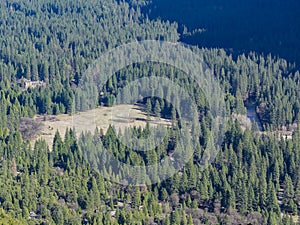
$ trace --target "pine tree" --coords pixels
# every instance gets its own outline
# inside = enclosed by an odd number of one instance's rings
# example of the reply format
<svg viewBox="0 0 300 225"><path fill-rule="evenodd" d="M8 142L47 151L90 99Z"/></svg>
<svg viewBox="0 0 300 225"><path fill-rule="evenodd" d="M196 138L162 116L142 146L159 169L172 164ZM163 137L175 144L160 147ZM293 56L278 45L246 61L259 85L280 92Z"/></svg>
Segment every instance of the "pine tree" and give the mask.
<svg viewBox="0 0 300 225"><path fill-rule="evenodd" d="M284 188L283 205L284 207L287 212L294 212L295 208L295 204L293 200L294 198L295 193L294 192L294 188L293 183L289 175L287 174L286 173L284 184Z"/></svg>
<svg viewBox="0 0 300 225"><path fill-rule="evenodd" d="M180 225L180 217L179 213L177 209L176 209L172 212L171 217L171 224L178 225Z"/></svg>
<svg viewBox="0 0 300 225"><path fill-rule="evenodd" d="M278 225L277 217L276 213L275 213L272 211L270 211L267 223L267 225Z"/></svg>
<svg viewBox="0 0 300 225"><path fill-rule="evenodd" d="M270 180L269 179L268 186L267 191L268 189L267 198L267 202L268 210L277 214L278 216L280 212L280 209L278 203L276 192L273 182Z"/></svg>
<svg viewBox="0 0 300 225"><path fill-rule="evenodd" d="M139 188L137 188L134 194L133 201L133 206L134 208L138 208L141 204L141 194Z"/></svg>
<svg viewBox="0 0 300 225"><path fill-rule="evenodd" d="M150 117L151 111L152 113L152 108L151 99L149 98L147 98L146 107L147 117Z"/></svg>
<svg viewBox="0 0 300 225"><path fill-rule="evenodd" d="M193 224L193 219L190 213L187 224L189 225L193 225L194 223Z"/></svg>
<svg viewBox="0 0 300 225"><path fill-rule="evenodd" d="M154 108L154 113L156 117L160 118L161 114L161 109L160 104L158 100L156 100Z"/></svg>

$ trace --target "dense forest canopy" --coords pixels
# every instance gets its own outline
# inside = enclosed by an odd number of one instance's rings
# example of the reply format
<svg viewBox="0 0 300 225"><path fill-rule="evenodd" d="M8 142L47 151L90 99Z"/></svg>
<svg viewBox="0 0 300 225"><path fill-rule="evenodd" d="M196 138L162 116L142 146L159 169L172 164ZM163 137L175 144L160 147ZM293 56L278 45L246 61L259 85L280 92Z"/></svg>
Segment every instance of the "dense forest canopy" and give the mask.
<svg viewBox="0 0 300 225"><path fill-rule="evenodd" d="M298 0L258 0L246 1L230 0L226 1L218 0L189 0L185 1L175 0L151 0L148 5L141 9L153 19L159 17L164 20L177 21L179 25L182 41L202 47L224 48L236 56L244 52L254 51L260 54L262 53L266 54L271 53L273 55L282 57L286 59L291 63L296 62L298 69L300 64L299 49L300 26L299 21L300 6ZM191 33L187 35L186 31L182 27L186 26ZM201 29L205 32L191 32L196 29Z"/></svg>
<svg viewBox="0 0 300 225"><path fill-rule="evenodd" d="M185 88L197 105L198 112L194 119L200 125L187 132L186 138L194 141L196 150L186 166L169 178L152 185L135 186L130 183L147 176L143 171L132 175L131 180L123 180L121 185L104 178L96 167L104 167L106 172L117 179L121 177L109 163L109 159L98 153L103 148L122 163L142 166L155 164L168 157L176 162L176 157L183 157L191 145L179 145L179 154L173 155L174 146L178 145L178 136L181 128L177 110L168 101L152 96L140 100L140 104L144 105L147 114L172 120L172 125L167 128L166 137L158 147L152 142L147 143L149 151L140 153L121 143L117 136L118 132L111 125L105 134L101 129L96 129L94 133L84 132L76 139L76 129L67 129L65 135L56 132L52 146L48 146L43 139L31 144L32 133L39 130L39 124L33 122L35 115L73 114L73 100L79 97L78 110L89 110L84 106L88 96L78 95L79 84L88 66L103 53L121 44L145 40L157 40L175 43L179 41L178 23L147 18L141 11L144 1L132 1L128 2L109 0L68 0L64 1L54 0L7 0L0 3L0 159L0 224L235 224L250 224L285 225L296 224L300 209L300 75L295 66L284 59L252 52L234 57L223 49L214 49L191 47L194 53L202 57L213 73L224 94L229 120L221 149L215 160L203 172L199 165L210 135L212 118L205 93L182 71L165 64L149 62L131 65L114 74L102 89L97 91L99 95L95 105L112 106L117 95L125 85L134 80L151 74L170 79ZM245 128L234 115L245 115L247 103L253 106L263 129L253 124L252 128ZM144 138L157 128L148 126L129 128L137 137ZM278 135L280 131L292 131L292 136ZM94 157L96 164L88 163L87 157Z"/></svg>

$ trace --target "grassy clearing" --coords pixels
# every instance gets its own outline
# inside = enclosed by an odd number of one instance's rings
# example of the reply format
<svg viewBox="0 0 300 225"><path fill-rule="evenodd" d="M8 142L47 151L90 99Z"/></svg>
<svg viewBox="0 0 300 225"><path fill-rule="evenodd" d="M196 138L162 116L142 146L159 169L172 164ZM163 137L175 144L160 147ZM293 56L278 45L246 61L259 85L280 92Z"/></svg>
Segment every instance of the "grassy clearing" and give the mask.
<svg viewBox="0 0 300 225"><path fill-rule="evenodd" d="M84 112L77 113L74 115L66 115L66 114L55 116L47 116L37 115L35 118L36 121L40 121L43 125L41 130L36 137L31 140L32 145L37 140L41 138L45 140L49 147L51 149L55 133L57 129L63 138L67 128L75 128L77 136L86 131L94 132L96 128L103 129L104 133L105 133L110 125L115 126L116 130L123 130L127 127L140 127L138 126L144 127L147 122L147 116L145 112L144 107L140 105L119 105L111 107L101 107L91 110ZM151 115L148 119L149 124L152 126L156 126L159 124L168 126L171 125L171 121L164 119L159 119Z"/></svg>

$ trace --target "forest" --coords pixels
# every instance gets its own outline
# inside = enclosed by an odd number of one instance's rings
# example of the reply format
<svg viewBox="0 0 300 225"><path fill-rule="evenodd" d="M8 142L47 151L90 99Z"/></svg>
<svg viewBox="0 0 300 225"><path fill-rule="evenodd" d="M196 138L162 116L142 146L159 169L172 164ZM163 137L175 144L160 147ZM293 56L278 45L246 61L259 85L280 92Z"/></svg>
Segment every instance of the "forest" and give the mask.
<svg viewBox="0 0 300 225"><path fill-rule="evenodd" d="M143 6L141 11L148 14L151 19L160 18L164 20L176 21L179 25L180 39L184 42L202 47L215 48L223 48L232 53L235 57L244 52L254 51L260 54L266 54L271 53L275 56L279 56L284 58L299 65L299 28L300 24L298 18L300 11L298 0L289 0L285 1L277 0L260 0L244 1L230 0L226 1L218 0L189 0L185 1L175 0L151 0L150 3Z"/></svg>
<svg viewBox="0 0 300 225"><path fill-rule="evenodd" d="M0 224L178 224L182 225L203 224L240 224L293 225L300 224L300 126L300 74L295 64L278 57L251 52L241 54L235 57L221 48L205 48L191 47L192 51L202 57L216 78L224 95L229 120L220 150L215 160L203 172L199 165L211 131L211 115L206 96L184 72L168 65L151 62L130 65L114 74L99 92L95 105L110 107L123 87L133 80L153 74L173 80L186 89L197 105L198 114L194 118L200 125L188 132L187 138L196 141L196 150L186 166L171 177L156 184L137 186L131 184L144 178L147 174L133 174L131 178L119 184L105 178L86 158L95 156L100 166L108 168L106 172L117 178L121 176L108 164L109 159L97 153L102 148L121 162L138 166L152 165L171 155L178 141L180 129L177 112L167 100L151 97L141 99L139 103L145 105L148 114L177 121L167 128L166 137L160 145L148 143L149 152L138 152L122 144L117 136L118 131L111 125L105 134L100 128L93 133L84 131L77 139L75 128L67 129L65 135L56 132L51 148L41 139L31 144L31 134L39 130L38 124L29 124L36 115L72 114L74 98L78 100L78 110L88 110L84 104L88 96L81 95L78 99L78 87L84 72L101 54L122 44L145 40L157 40L175 43L180 41L179 27L177 23L159 19L151 19L141 11L146 1L85 0L2 0L0 4L0 144ZM246 104L254 105L263 130L259 130L256 123L251 128L244 128L239 120L235 119L232 114L245 115L247 111ZM145 137L156 128L147 127L128 128L138 137ZM278 135L278 131L291 131L292 135L289 139L283 135ZM179 150L182 155L192 147L179 145ZM37 82L35 86L27 85L27 81ZM87 149L91 156L86 156Z"/></svg>

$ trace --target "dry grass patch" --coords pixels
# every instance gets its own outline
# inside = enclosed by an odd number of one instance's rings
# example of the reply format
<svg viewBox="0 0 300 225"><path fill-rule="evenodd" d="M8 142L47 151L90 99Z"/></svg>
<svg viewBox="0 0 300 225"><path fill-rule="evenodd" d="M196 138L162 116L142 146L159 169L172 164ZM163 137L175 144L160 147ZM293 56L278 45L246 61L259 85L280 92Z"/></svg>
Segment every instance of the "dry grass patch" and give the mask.
<svg viewBox="0 0 300 225"><path fill-rule="evenodd" d="M77 137L83 132L87 131L94 132L96 128L103 129L104 133L105 133L110 125L113 125L117 131L119 130L123 131L125 127L145 127L148 120L150 125L155 126L159 124L169 126L171 125L171 121L165 119L161 119L151 116L147 119L147 115L144 111L144 107L140 105L119 105L111 107L99 107L95 109L84 112L77 113L74 115L66 115L66 114L55 116L46 116L38 115L34 118L36 122L42 123L42 128L35 137L31 140L32 144L38 139L43 138L51 149L53 141L53 139L56 131L58 130L60 134L64 137L67 128L75 128Z"/></svg>

